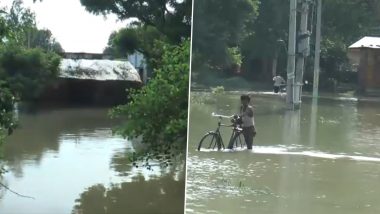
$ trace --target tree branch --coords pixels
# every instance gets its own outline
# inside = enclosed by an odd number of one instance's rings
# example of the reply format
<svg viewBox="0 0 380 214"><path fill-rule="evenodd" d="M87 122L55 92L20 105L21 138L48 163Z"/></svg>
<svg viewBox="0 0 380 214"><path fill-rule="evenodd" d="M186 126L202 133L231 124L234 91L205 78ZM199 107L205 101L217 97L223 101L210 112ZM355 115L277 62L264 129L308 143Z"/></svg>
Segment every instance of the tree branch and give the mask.
<svg viewBox="0 0 380 214"><path fill-rule="evenodd" d="M33 197L20 194L14 191L7 186L0 182L0 186L4 187L5 189L9 191L18 196L25 198L29 198L35 200L35 198Z"/></svg>

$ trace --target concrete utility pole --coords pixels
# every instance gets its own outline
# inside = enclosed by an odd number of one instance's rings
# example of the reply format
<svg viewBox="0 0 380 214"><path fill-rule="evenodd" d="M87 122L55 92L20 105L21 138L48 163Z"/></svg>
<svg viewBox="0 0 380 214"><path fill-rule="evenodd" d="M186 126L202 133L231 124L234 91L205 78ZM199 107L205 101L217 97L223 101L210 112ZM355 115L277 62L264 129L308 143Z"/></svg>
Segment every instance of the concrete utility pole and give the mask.
<svg viewBox="0 0 380 214"><path fill-rule="evenodd" d="M294 104L296 109L300 108L301 102L302 91L303 81L303 76L305 65L305 61L306 57L308 57L310 53L309 43L310 39L310 33L308 30L308 24L309 6L311 2L310 0L300 0L301 5L300 14L301 12L301 17L298 36L298 47L297 56L296 73L295 77L294 98Z"/></svg>
<svg viewBox="0 0 380 214"><path fill-rule="evenodd" d="M317 15L316 34L315 50L314 63L314 70L313 89L313 96L314 98L318 97L319 78L320 64L320 51L321 35L321 31L322 11L322 0L316 0L318 5L317 6Z"/></svg>
<svg viewBox="0 0 380 214"><path fill-rule="evenodd" d="M297 4L297 0L290 0L290 4L289 25L289 31L288 48L288 52L287 73L287 85L286 89L287 93L286 99L287 107L291 109L294 109L294 98L295 66L296 42L296 30Z"/></svg>

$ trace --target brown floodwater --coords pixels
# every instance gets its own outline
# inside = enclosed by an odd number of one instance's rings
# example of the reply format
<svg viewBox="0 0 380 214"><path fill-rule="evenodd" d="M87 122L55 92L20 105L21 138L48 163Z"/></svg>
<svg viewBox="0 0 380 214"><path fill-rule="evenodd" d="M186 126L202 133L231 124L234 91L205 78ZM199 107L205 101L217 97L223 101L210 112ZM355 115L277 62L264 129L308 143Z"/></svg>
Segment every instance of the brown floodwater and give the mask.
<svg viewBox="0 0 380 214"><path fill-rule="evenodd" d="M199 141L206 132L216 128L218 118L211 117L212 112L228 115L238 112L240 94L230 93L218 96L207 93L193 93L191 100L187 175L187 213L216 213L231 214L240 213L285 214L305 213L316 214L324 213L345 214L380 214L380 105L373 103L359 103L350 99L345 101L337 100L321 100L314 102L305 98L301 110L294 112L285 110L284 98L276 96L253 95L253 101L257 134L252 152L242 148L232 151L196 150ZM225 144L231 133L230 128L223 128L222 133Z"/></svg>
<svg viewBox="0 0 380 214"><path fill-rule="evenodd" d="M179 161L175 166L168 168L153 168L149 170L145 168L135 168L127 161L126 154L134 150L136 143L111 134L113 128L119 122L110 120L107 115L108 110L104 108L59 108L43 110L31 113L19 113L19 120L21 127L10 136L4 146L3 165L8 172L3 175L1 181L14 191L20 194L32 197L35 199L21 197L0 187L0 214L68 214L72 213L93 214L148 213L183 213L184 197L184 162Z"/></svg>

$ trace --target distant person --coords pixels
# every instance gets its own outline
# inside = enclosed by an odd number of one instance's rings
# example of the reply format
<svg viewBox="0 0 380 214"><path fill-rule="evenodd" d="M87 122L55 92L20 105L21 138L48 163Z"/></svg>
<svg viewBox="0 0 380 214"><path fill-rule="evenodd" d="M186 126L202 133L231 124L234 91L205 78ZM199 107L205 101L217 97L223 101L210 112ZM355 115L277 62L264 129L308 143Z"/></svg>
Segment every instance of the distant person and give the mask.
<svg viewBox="0 0 380 214"><path fill-rule="evenodd" d="M250 105L250 97L247 95L243 95L242 94L241 99L240 116L242 120L242 131L247 147L247 149L252 150L253 140L256 134L256 131L254 125L253 107ZM228 148L231 149L233 148L233 145L228 145Z"/></svg>
<svg viewBox="0 0 380 214"><path fill-rule="evenodd" d="M278 75L276 76L273 77L274 84L274 88L273 86L274 93L278 93L280 90L282 85L283 86L285 83L285 81L281 76Z"/></svg>

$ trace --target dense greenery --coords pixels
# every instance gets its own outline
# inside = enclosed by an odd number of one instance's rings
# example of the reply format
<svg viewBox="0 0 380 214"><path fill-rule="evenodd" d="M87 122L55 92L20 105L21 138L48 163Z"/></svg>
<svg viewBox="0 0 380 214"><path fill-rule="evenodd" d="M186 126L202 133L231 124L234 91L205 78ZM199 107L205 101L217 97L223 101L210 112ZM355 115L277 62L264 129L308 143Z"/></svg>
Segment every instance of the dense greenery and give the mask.
<svg viewBox="0 0 380 214"><path fill-rule="evenodd" d="M2 30L0 36L1 47L0 48L0 79L6 82L12 94L24 101L29 101L34 99L41 93L43 88L54 78L58 75L58 71L60 60L59 56L55 52L61 51L60 45L54 39L49 30L40 30L36 27L35 14L28 9L24 8L21 0L15 0L12 5L11 8L0 15L0 20Z"/></svg>
<svg viewBox="0 0 380 214"><path fill-rule="evenodd" d="M112 55L116 57L123 57L136 52L141 52L144 56L150 73L156 68L158 68L163 49L160 45L162 42L174 45L177 45L185 39L190 37L190 33L191 1L187 0L179 2L174 0L154 1L146 1L143 3L133 0L125 1L102 2L86 1L82 0L82 4L84 4L88 10L96 14L101 13L116 13L120 19L133 18L139 19L126 27L115 32L110 35L108 45L104 52Z"/></svg>
<svg viewBox="0 0 380 214"><path fill-rule="evenodd" d="M104 52L119 57L124 57L137 51L144 55L149 71L153 72L153 77L146 86L139 90L133 90L129 98L130 102L126 105L115 108L112 112L112 116L126 118L125 124L118 128L117 132L123 136L133 138L142 137L142 141L147 147L148 151L143 151L145 159L165 159L160 163L169 164L172 151L176 153L185 151L187 124L187 111L190 47L189 39L191 30L191 22L192 0L179 1L175 0L164 0L160 1L154 0L143 1L131 0L124 1L120 0L111 1L99 0L95 1L81 0L82 5L89 11L96 14L105 14L112 13L117 15L122 20L129 18L137 18L134 23L110 35L108 45ZM136 156L130 158L135 161Z"/></svg>
<svg viewBox="0 0 380 214"><path fill-rule="evenodd" d="M56 53L62 51L61 46L54 39L50 31L46 29L41 30L36 27L35 14L28 9L24 8L21 0L15 0L9 10L0 7L0 102L0 141L3 140L5 135L11 134L16 124L13 120L13 115L14 105L16 100L27 101L32 101L41 93L43 88L53 80L58 74L60 58Z"/></svg>
<svg viewBox="0 0 380 214"><path fill-rule="evenodd" d="M239 0L236 6L234 1L195 0L194 5L193 62L193 73L196 81L203 81L208 74L216 73L227 75L239 75L231 64L231 59L235 58L228 49L233 48L238 48L241 55L242 62L240 74L248 80L271 80L273 60L278 57L277 73L284 74L286 70L286 50L288 35L289 1L267 0ZM324 2L323 11L321 67L322 71L321 76L322 81L330 78L340 81L355 81L355 77L350 74L351 68L348 63L347 54L347 47L364 36L380 34L380 31L376 32L380 18L380 2L372 0L330 0ZM313 52L307 63L305 78L312 80L312 68ZM316 6L312 5L310 9L310 20L316 20ZM313 50L315 35L311 39L311 50ZM315 33L315 26L308 28ZM346 15L349 10L350 16Z"/></svg>
<svg viewBox="0 0 380 214"><path fill-rule="evenodd" d="M41 93L47 84L53 81L58 76L60 59L59 55L49 52L45 52L40 49L25 49L11 46L0 50L0 66L3 70L0 74L0 79L7 81L12 92L19 98L24 101L31 101L37 98Z"/></svg>
<svg viewBox="0 0 380 214"><path fill-rule="evenodd" d="M119 106L113 110L112 116L117 117L122 117L127 119L125 123L117 129L118 133L126 137L135 138L142 136L142 142L150 144L150 148L156 148L156 146L168 145L169 146L177 142L180 144L183 152L186 144L187 122L188 91L190 48L190 42L187 40L179 46L167 45L163 45L163 55L160 67L155 70L155 78L150 81L148 85L144 86L141 90L133 91L130 97L131 101L127 105ZM166 150L169 150L169 147L161 147Z"/></svg>
<svg viewBox="0 0 380 214"><path fill-rule="evenodd" d="M115 32L110 35L108 45L104 51L104 52L112 55L116 57L120 57L122 58L130 54L137 52L139 52L143 54L146 60L149 69L151 70L158 67L158 61L162 55L162 48L161 46L162 42L171 43L167 36L158 31L156 27L150 26L144 26L140 24L136 24L127 28L120 29L119 31Z"/></svg>
<svg viewBox="0 0 380 214"><path fill-rule="evenodd" d="M198 1L194 1L194 7L193 42L193 61L195 70L200 67L207 65L213 70L224 71L230 69L236 62L240 61L239 57L240 53L240 45L246 36L253 36L252 32L248 31L248 26L252 24L257 15L258 4L257 0L220 1L216 0Z"/></svg>
<svg viewBox="0 0 380 214"><path fill-rule="evenodd" d="M14 108L15 98L10 91L4 81L0 81L0 145L3 141L5 135L11 134L16 125L13 118L13 112Z"/></svg>
<svg viewBox="0 0 380 214"><path fill-rule="evenodd" d="M2 144L3 144L5 140L5 136L12 134L13 131L16 127L16 123L14 120L14 114L13 116L14 110L15 98L10 91L8 86L6 82L0 79L0 178L4 171L5 171L3 167L1 162L2 154Z"/></svg>
<svg viewBox="0 0 380 214"><path fill-rule="evenodd" d="M95 14L103 14L112 13L117 15L122 20L129 18L137 18L139 23L141 23L145 26L153 26L160 32L165 35L171 40L179 42L185 37L189 37L191 30L191 21L192 0L186 0L181 1L173 0L148 0L144 1L136 0L115 0L111 1L107 0L81 0L82 5L86 7L87 10Z"/></svg>
<svg viewBox="0 0 380 214"><path fill-rule="evenodd" d="M1 38L0 40L0 44L11 44L15 47L40 48L46 51L53 51L59 53L63 51L61 45L56 41L49 29L38 29L36 25L35 14L31 10L24 7L21 0L14 0L11 7L7 12L5 9L0 9L4 12L0 16L0 34Z"/></svg>

